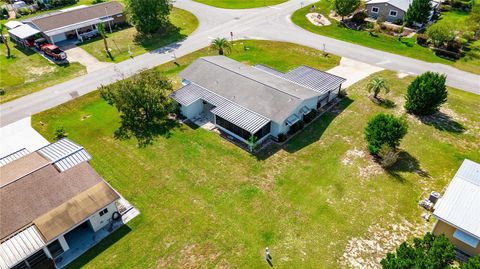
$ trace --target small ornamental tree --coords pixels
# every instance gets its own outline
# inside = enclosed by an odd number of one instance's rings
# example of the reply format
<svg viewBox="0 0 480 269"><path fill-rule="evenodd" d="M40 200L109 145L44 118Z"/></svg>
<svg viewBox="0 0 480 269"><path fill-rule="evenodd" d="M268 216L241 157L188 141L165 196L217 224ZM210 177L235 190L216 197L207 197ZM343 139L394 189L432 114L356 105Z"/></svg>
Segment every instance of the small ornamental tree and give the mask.
<svg viewBox="0 0 480 269"><path fill-rule="evenodd" d="M432 11L431 0L413 0L408 9L405 15L405 20L407 24L411 25L415 23L425 24L429 21L430 17Z"/></svg>
<svg viewBox="0 0 480 269"><path fill-rule="evenodd" d="M231 45L229 41L225 38L221 38L219 37L212 40L210 47L210 48L218 51L219 55L222 55L227 54L231 52Z"/></svg>
<svg viewBox="0 0 480 269"><path fill-rule="evenodd" d="M130 138L133 135L138 141L140 146L145 146L153 141L154 136L164 133L168 133L168 128L170 121L168 117L175 110L175 106L168 95L172 90L172 85L166 78L162 77L158 71L151 69L137 74L130 78L105 86L100 87L101 96L111 105L116 107L120 114L120 127L115 133L115 137L122 139Z"/></svg>
<svg viewBox="0 0 480 269"><path fill-rule="evenodd" d="M378 77L374 77L376 78L371 79L367 85L367 89L369 92L373 92L373 98L377 99L378 98L378 94L383 90L387 93L389 92L389 87L385 79Z"/></svg>
<svg viewBox="0 0 480 269"><path fill-rule="evenodd" d="M480 256L474 256L476 257L471 257L466 263L462 264L461 269L479 269L480 267Z"/></svg>
<svg viewBox="0 0 480 269"><path fill-rule="evenodd" d="M5 24L0 24L0 37L6 48L7 52L7 58L10 58L11 56L11 52L7 37L4 34L4 29L7 28L3 25Z"/></svg>
<svg viewBox="0 0 480 269"><path fill-rule="evenodd" d="M380 113L375 116L369 120L364 132L366 141L367 141L369 151L373 154L378 154L381 148L385 145L389 146L390 148L395 149L399 146L401 139L406 135L408 128L405 118L401 117L400 118L390 115Z"/></svg>
<svg viewBox="0 0 480 269"><path fill-rule="evenodd" d="M447 43L455 40L456 37L454 28L450 25L438 23L436 23L427 28L426 34L429 36L433 43L436 47L441 47Z"/></svg>
<svg viewBox="0 0 480 269"><path fill-rule="evenodd" d="M126 9L127 17L129 22L134 25L138 32L145 34L151 34L156 32L162 29L166 29L169 24L169 20L168 17L170 13L171 9L171 4L170 0L127 0L126 5Z"/></svg>
<svg viewBox="0 0 480 269"><path fill-rule="evenodd" d="M447 101L448 92L445 85L446 80L446 76L438 73L431 72L427 72L417 77L416 77L408 87L406 97L405 95L406 102L404 106L408 112L418 115L430 115L436 113L439 109L441 105Z"/></svg>
<svg viewBox="0 0 480 269"><path fill-rule="evenodd" d="M382 259L381 264L384 269L409 269L413 268L432 269L445 269L452 268L451 266L455 258L455 247L444 235L436 236L428 232L423 238L415 238L412 244L405 242L398 247L394 253L387 253L386 257Z"/></svg>
<svg viewBox="0 0 480 269"><path fill-rule="evenodd" d="M359 6L361 2L359 1L361 0L334 0L333 4L333 8L335 12L336 13L342 17L342 22L344 19L344 17L349 15L355 11Z"/></svg>

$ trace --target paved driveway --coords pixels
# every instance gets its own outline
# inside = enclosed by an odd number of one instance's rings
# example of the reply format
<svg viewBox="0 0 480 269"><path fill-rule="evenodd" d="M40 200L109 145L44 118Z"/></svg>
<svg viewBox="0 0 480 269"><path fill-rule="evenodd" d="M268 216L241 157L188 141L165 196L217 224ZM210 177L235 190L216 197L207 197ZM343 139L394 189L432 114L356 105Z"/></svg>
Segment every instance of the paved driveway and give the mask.
<svg viewBox="0 0 480 269"><path fill-rule="evenodd" d="M32 152L50 143L35 130L31 126L31 119L32 118L28 117L15 122L0 128L0 158L22 149L25 148L31 152Z"/></svg>
<svg viewBox="0 0 480 269"><path fill-rule="evenodd" d="M339 65L327 71L329 73L345 78L346 82L341 85L346 88L359 81L369 76L374 73L381 71L383 68L353 60L348 58L342 57Z"/></svg>
<svg viewBox="0 0 480 269"><path fill-rule="evenodd" d="M112 63L102 62L97 59L81 48L73 44L67 44L60 47L67 53L68 60L71 62L77 62L85 66L87 70L87 73L90 73L100 69L102 69L113 65Z"/></svg>

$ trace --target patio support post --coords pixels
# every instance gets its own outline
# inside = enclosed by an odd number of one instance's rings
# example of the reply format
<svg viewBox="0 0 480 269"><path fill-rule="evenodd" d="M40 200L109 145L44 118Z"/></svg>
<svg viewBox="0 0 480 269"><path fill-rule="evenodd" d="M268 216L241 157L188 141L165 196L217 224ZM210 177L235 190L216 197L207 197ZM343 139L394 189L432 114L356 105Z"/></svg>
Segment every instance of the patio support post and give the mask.
<svg viewBox="0 0 480 269"><path fill-rule="evenodd" d="M77 39L81 41L82 42L83 42L83 38L79 35L78 30L79 29L75 29L76 35L77 35Z"/></svg>

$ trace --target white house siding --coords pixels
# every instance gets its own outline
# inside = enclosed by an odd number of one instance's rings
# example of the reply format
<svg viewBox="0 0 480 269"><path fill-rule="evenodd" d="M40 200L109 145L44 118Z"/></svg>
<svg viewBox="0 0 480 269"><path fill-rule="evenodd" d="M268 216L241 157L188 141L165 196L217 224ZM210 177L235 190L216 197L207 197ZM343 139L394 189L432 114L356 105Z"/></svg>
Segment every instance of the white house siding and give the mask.
<svg viewBox="0 0 480 269"><path fill-rule="evenodd" d="M112 218L112 214L118 210L115 202L113 202L107 206L89 217L89 220L91 224L92 228L95 232L97 231L106 225L110 222ZM108 212L102 216L100 216L99 212L105 209L106 207L108 210Z"/></svg>
<svg viewBox="0 0 480 269"><path fill-rule="evenodd" d="M67 242L64 237L64 235L61 235L57 238L60 244L61 245L64 252L68 250L69 250L69 246Z"/></svg>
<svg viewBox="0 0 480 269"><path fill-rule="evenodd" d="M181 106L181 112L186 118L191 119L195 117L200 113L201 113L203 109L203 105L202 100L198 100L187 106Z"/></svg>

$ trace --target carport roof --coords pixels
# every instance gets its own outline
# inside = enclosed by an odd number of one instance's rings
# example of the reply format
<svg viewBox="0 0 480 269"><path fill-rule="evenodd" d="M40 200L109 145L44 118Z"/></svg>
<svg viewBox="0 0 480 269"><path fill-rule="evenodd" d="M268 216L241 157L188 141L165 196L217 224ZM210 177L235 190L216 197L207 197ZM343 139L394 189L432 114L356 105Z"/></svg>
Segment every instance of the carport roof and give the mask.
<svg viewBox="0 0 480 269"><path fill-rule="evenodd" d="M122 13L124 8L119 2L115 1L111 1L94 5L62 12L55 13L47 16L43 16L31 19L30 22L43 32L46 32L76 24L78 24L89 21L92 21L92 24L98 23L100 19L115 15Z"/></svg>
<svg viewBox="0 0 480 269"><path fill-rule="evenodd" d="M39 33L41 32L39 30L34 28L29 25L25 24L24 24L7 31L11 34L21 39L24 39Z"/></svg>

